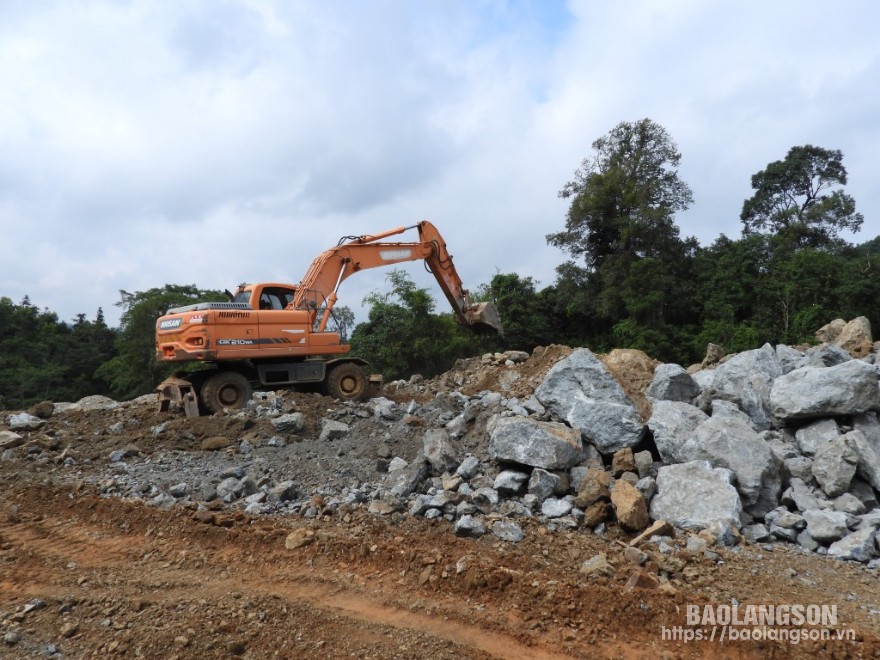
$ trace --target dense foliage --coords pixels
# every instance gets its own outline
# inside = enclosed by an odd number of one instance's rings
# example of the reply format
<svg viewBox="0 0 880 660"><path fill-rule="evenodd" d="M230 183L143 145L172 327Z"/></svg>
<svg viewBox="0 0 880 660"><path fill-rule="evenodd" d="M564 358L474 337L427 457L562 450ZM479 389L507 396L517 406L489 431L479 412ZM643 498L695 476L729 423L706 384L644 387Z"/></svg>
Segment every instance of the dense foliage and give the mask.
<svg viewBox="0 0 880 660"><path fill-rule="evenodd" d="M569 256L556 269L556 282L542 288L532 277L502 272L474 290L478 298L496 303L506 331L503 337L478 337L459 327L451 313L437 311L431 291L417 287L402 270L389 273L390 292L368 295L369 318L356 326L350 308L336 307L333 324L351 342L353 354L364 357L389 380L419 374L428 377L449 369L456 358L507 348L530 351L536 346L558 343L604 351L617 347L640 348L657 359L687 365L702 358L708 342L720 343L729 353L757 347L766 342L796 344L812 341L816 330L832 319L866 316L875 328L880 326L880 236L856 246L842 238L859 230L864 218L844 189L848 179L841 152L808 145L792 147L783 159L770 163L751 178L753 194L741 207L742 235L738 239L722 235L704 247L691 237L681 237L674 215L693 205L692 191L677 171L682 157L668 132L649 119L622 123L592 144L593 150L558 194L570 202L563 228L545 238ZM145 292L121 293L121 327L108 329L100 309L93 322L80 315L71 323L62 322L50 311L0 297L0 408L20 408L40 400L74 400L89 394L107 394L121 400L149 392L171 370L156 364L153 353L155 319L170 307L205 300L224 300L222 292L168 284Z"/></svg>

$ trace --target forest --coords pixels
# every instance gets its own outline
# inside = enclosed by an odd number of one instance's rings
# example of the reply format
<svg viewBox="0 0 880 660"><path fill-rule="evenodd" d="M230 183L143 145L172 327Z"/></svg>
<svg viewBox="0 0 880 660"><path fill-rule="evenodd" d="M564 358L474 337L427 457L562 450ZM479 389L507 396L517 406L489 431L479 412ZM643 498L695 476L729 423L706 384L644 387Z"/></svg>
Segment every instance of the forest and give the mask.
<svg viewBox="0 0 880 660"><path fill-rule="evenodd" d="M352 346L352 354L364 358L388 380L420 374L428 378L449 369L456 359L489 351L532 348L553 343L588 347L600 353L614 348L637 348L662 361L686 365L701 360L710 341L732 353L778 342L793 345L814 342L814 331L832 319L866 316L875 328L880 317L879 236L860 244L846 240L860 231L864 219L846 190L847 176L841 151L810 145L796 146L751 177L752 196L742 202L740 237L719 236L709 245L701 246L694 237L682 236L674 216L693 205L693 193L678 171L681 155L669 132L650 119L621 123L593 143L591 153L558 192L570 205L559 230L545 238L563 254L554 283L541 288L532 277L501 272L472 292L476 299L494 301L501 313L505 331L501 337L475 336L457 326L452 314L438 312L432 292L416 286L404 271L394 270L387 275L390 289L367 297L368 319L355 325L351 309L336 307L337 329ZM155 319L171 307L206 300L225 300L225 294L191 285L167 284L142 292L120 292L120 327L108 328L101 308L91 321L84 313L67 323L50 310L0 296L0 409L20 409L42 400L71 401L97 393L123 401L150 392L174 368L157 364L153 354Z"/></svg>

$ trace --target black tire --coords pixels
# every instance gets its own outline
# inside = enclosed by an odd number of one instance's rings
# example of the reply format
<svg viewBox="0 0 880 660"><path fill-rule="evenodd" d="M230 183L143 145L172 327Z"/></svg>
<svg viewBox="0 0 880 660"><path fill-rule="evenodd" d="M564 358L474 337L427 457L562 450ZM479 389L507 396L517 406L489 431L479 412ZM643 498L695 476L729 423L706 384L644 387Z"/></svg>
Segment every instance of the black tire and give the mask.
<svg viewBox="0 0 880 660"><path fill-rule="evenodd" d="M350 362L337 365L332 368L326 378L325 385L325 390L328 395L343 400L361 400L366 397L368 384L366 375L359 365Z"/></svg>
<svg viewBox="0 0 880 660"><path fill-rule="evenodd" d="M205 408L212 413L221 412L225 409L235 409L242 408L252 396L252 387L247 378L238 372L230 371L224 371L211 376L205 382L201 389L200 399Z"/></svg>

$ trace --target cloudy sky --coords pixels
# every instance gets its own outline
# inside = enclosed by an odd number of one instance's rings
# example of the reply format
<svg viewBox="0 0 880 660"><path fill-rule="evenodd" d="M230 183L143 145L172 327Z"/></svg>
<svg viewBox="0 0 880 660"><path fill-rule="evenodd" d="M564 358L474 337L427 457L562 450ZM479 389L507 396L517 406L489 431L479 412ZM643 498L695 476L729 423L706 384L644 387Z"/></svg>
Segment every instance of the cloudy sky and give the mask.
<svg viewBox="0 0 880 660"><path fill-rule="evenodd" d="M64 321L102 309L111 325L118 323L119 290L141 291L168 283L223 289L245 281L299 281L313 258L344 235L372 233L429 218L443 232L465 284L473 289L499 272L518 272L548 286L565 255L546 244L545 235L563 229L566 205L556 194L592 150L590 145L620 122L649 118L666 128L682 153L681 175L693 188L695 203L676 219L683 233L708 244L720 235L739 236L741 203L751 195L750 176L798 145L811 144L843 151L850 192L866 219L858 242L880 235L880 38L880 4L874 1L746 0L722 3L709 0L370 0L24 1L0 0L0 295L56 311ZM365 320L361 299L372 290L387 290L386 273L376 269L345 281L339 297ZM421 286L431 287L441 311L446 302L418 263L405 268Z"/></svg>

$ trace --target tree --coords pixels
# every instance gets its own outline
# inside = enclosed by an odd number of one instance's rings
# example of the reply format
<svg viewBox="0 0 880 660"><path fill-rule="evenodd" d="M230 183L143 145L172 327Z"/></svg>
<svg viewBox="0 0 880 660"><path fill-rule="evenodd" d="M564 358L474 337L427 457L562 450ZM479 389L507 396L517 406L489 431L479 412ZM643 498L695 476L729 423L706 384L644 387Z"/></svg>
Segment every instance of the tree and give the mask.
<svg viewBox="0 0 880 660"><path fill-rule="evenodd" d="M571 261L557 270L560 276L557 286L569 289L572 281L581 280L589 308L578 312L592 317L593 335L588 339L601 344L636 337L640 346L670 347L672 335L677 333L670 323L681 325L694 321L691 269L697 242L692 238L682 240L674 220L675 212L687 209L693 201L692 192L676 171L682 157L666 130L648 118L634 123L621 123L608 134L593 143L594 156L583 161L574 178L563 187L558 196L571 200L564 231L547 235L548 242L583 260L584 270ZM576 299L567 294L563 299Z"/></svg>
<svg viewBox="0 0 880 660"><path fill-rule="evenodd" d="M806 145L791 148L783 161L774 161L752 177L751 184L756 193L744 203L741 215L744 236L762 232L777 236L790 250L805 247L824 248L840 245L839 235L842 230L859 231L864 217L855 210L855 200L839 188L847 184L847 173L842 163L842 152Z"/></svg>
<svg viewBox="0 0 880 660"><path fill-rule="evenodd" d="M585 260L588 270L598 270L610 256L625 254L632 258L662 256L670 244L678 241L678 230L673 221L674 212L688 209L693 200L691 189L679 176L677 170L681 157L676 146L664 128L648 119L632 123L622 122L608 134L593 142L594 156L583 161L573 180L566 183L559 193L560 198L571 199L564 231L546 236L549 243Z"/></svg>
<svg viewBox="0 0 880 660"><path fill-rule="evenodd" d="M367 322L358 324L351 336L352 353L366 359L389 380L408 378L414 374L431 377L449 369L456 359L481 352L479 340L459 327L452 314L434 314L435 301L427 290L416 286L404 270L392 270L387 277L392 287L389 293L374 292L366 297L363 303L371 305Z"/></svg>
<svg viewBox="0 0 880 660"><path fill-rule="evenodd" d="M505 346L509 349L530 351L539 345L549 343L552 336L551 325L551 316L542 299L536 291L536 284L532 277L522 277L517 273L503 274L498 273L493 277L489 286L490 299L496 306L502 319Z"/></svg>

